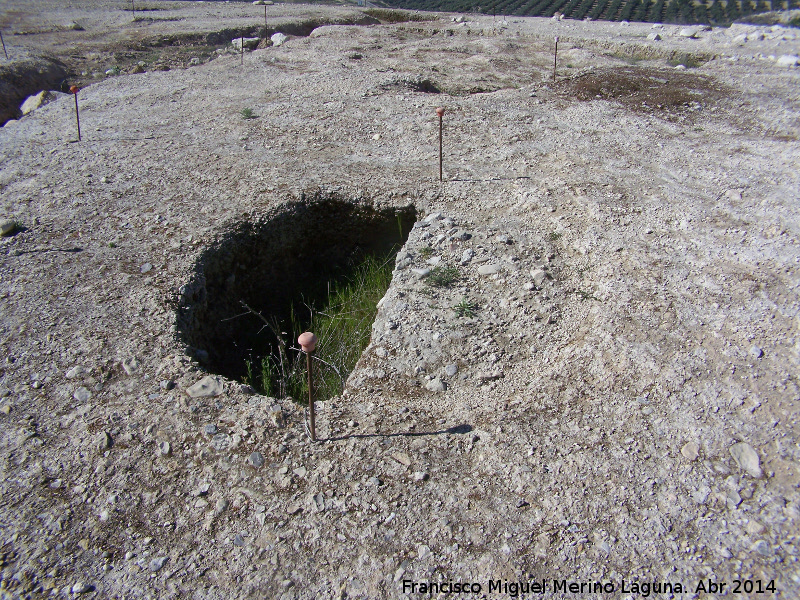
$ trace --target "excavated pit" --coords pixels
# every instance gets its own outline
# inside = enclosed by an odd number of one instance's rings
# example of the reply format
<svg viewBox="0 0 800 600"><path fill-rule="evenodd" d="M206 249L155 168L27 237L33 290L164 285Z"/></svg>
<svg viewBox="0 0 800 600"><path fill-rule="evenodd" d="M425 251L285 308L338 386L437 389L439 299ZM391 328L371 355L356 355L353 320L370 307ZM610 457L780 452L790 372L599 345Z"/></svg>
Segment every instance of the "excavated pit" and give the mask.
<svg viewBox="0 0 800 600"><path fill-rule="evenodd" d="M285 333L292 331L285 326L294 307L317 304L325 298L330 286L347 279L350 269L367 255L388 256L397 252L405 242L417 216L414 206L377 209L370 205L336 198L317 198L310 201L288 202L261 216L248 219L225 228L216 242L200 256L192 280L182 288L177 313L177 330L179 338L208 371L237 380L243 379L247 360L273 352L274 334L264 328L263 320L243 308L244 303L268 320L280 325Z"/></svg>

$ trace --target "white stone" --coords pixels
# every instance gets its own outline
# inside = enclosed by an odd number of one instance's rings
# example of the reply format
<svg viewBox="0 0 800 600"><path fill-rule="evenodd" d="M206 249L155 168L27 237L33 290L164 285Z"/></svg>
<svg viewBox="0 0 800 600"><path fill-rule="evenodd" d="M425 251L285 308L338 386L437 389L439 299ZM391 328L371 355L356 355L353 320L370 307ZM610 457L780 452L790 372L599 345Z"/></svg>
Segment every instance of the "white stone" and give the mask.
<svg viewBox="0 0 800 600"><path fill-rule="evenodd" d="M72 379L77 377L86 372L85 368L79 365L68 370L65 375L67 379Z"/></svg>
<svg viewBox="0 0 800 600"><path fill-rule="evenodd" d="M662 38L660 34L654 32L649 34L648 33L647 39L651 40L652 41L660 41Z"/></svg>
<svg viewBox="0 0 800 600"><path fill-rule="evenodd" d="M8 236L16 230L16 221L12 219L5 219L0 221L0 236Z"/></svg>
<svg viewBox="0 0 800 600"><path fill-rule="evenodd" d="M35 110L57 99L58 96L53 92L45 90L40 92L36 95L30 96L24 101L20 109L23 115L26 115ZM58 94L61 95L66 96L66 94Z"/></svg>
<svg viewBox="0 0 800 600"><path fill-rule="evenodd" d="M270 38L274 46L280 46L288 40L288 36L280 32L276 32Z"/></svg>
<svg viewBox="0 0 800 600"><path fill-rule="evenodd" d="M80 387L74 392L73 397L76 401L81 402L86 402L90 399L92 395L90 391L85 387Z"/></svg>
<svg viewBox="0 0 800 600"><path fill-rule="evenodd" d="M439 378L436 378L428 382L425 387L430 391L437 392L444 392L447 388L446 383Z"/></svg>
<svg viewBox="0 0 800 600"><path fill-rule="evenodd" d="M760 467L760 460L757 453L749 444L743 442L732 445L729 451L739 467L744 470L754 478L758 478L762 477L762 471Z"/></svg>
<svg viewBox="0 0 800 600"><path fill-rule="evenodd" d="M124 370L128 375L132 375L138 371L140 365L138 359L134 357L130 357L122 360L122 365Z"/></svg>
<svg viewBox="0 0 800 600"><path fill-rule="evenodd" d="M782 67L793 67L797 66L800 62L800 58L795 55L782 55L776 60L776 65Z"/></svg>
<svg viewBox="0 0 800 600"><path fill-rule="evenodd" d="M684 457L690 461L696 460L699 454L699 445L694 442L687 442L681 449L681 453Z"/></svg>
<svg viewBox="0 0 800 600"><path fill-rule="evenodd" d="M191 398L213 397L221 395L223 392L223 387L221 379L219 377L207 376L185 390L186 392Z"/></svg>
<svg viewBox="0 0 800 600"><path fill-rule="evenodd" d="M260 42L260 38L240 38L234 38L231 42L233 46L237 51L241 51L243 44L245 49L249 49L251 50L256 48Z"/></svg>
<svg viewBox="0 0 800 600"><path fill-rule="evenodd" d="M696 38L699 29L692 27L688 28L684 28L679 31L678 34L680 37L689 38Z"/></svg>
<svg viewBox="0 0 800 600"><path fill-rule="evenodd" d="M498 273L503 269L502 265L498 263L491 264L487 264L480 266L477 270L479 275L486 276Z"/></svg>
<svg viewBox="0 0 800 600"><path fill-rule="evenodd" d="M546 279L546 272L540 269L536 269L531 271L531 276L533 280L534 285L538 288L540 288Z"/></svg>

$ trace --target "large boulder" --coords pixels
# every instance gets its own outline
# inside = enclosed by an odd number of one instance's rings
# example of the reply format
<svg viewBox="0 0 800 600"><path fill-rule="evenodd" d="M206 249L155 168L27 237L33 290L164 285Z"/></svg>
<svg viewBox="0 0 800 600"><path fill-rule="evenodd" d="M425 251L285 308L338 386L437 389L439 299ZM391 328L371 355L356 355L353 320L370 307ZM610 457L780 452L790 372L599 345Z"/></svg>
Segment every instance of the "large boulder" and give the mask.
<svg viewBox="0 0 800 600"><path fill-rule="evenodd" d="M22 115L26 115L39 108L47 104L56 100L60 97L70 95L64 93L45 90L35 95L28 97L22 104L20 108Z"/></svg>
<svg viewBox="0 0 800 600"><path fill-rule="evenodd" d="M0 125L11 119L18 119L22 113L19 105L29 96L35 94L42 90L57 89L62 81L67 78L67 67L58 60L46 57L31 57L0 64Z"/></svg>

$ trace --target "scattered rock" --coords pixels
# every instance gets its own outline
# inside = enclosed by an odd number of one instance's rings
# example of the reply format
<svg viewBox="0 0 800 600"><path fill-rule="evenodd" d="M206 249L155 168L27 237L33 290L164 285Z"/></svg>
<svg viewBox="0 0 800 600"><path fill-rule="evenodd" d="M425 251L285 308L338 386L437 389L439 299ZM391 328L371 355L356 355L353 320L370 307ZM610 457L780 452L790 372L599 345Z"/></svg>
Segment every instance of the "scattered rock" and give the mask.
<svg viewBox="0 0 800 600"><path fill-rule="evenodd" d="M172 452L171 445L168 441L163 441L158 444L158 453L162 456L166 457L171 456Z"/></svg>
<svg viewBox="0 0 800 600"><path fill-rule="evenodd" d="M661 41L662 39L661 35L658 33L653 32L647 35L647 39L653 41Z"/></svg>
<svg viewBox="0 0 800 600"><path fill-rule="evenodd" d="M163 390L167 391L171 390L175 388L175 382L171 380L162 380L159 384L160 388Z"/></svg>
<svg viewBox="0 0 800 600"><path fill-rule="evenodd" d="M759 540L752 544L752 550L763 556L771 556L773 553L771 548L768 542L764 540Z"/></svg>
<svg viewBox="0 0 800 600"><path fill-rule="evenodd" d="M800 65L800 57L793 55L782 55L776 60L776 65L780 67L794 67Z"/></svg>
<svg viewBox="0 0 800 600"><path fill-rule="evenodd" d="M696 38L698 33L698 29L693 27L683 28L678 32L678 36L685 38Z"/></svg>
<svg viewBox="0 0 800 600"><path fill-rule="evenodd" d="M248 458L248 463L255 468L259 468L263 466L265 461L263 456L260 452L254 451Z"/></svg>
<svg viewBox="0 0 800 600"><path fill-rule="evenodd" d="M447 388L447 384L439 378L435 378L427 383L425 386L429 391L438 392L444 392Z"/></svg>
<svg viewBox="0 0 800 600"><path fill-rule="evenodd" d="M82 594L87 593L93 590L94 588L93 586L87 583L83 582L79 582L72 585L71 590L72 594Z"/></svg>
<svg viewBox="0 0 800 600"><path fill-rule="evenodd" d="M236 50L241 52L243 44L245 49L252 50L256 48L260 42L260 38L234 38L231 43Z"/></svg>
<svg viewBox="0 0 800 600"><path fill-rule="evenodd" d="M42 91L37 94L29 97L24 101L20 109L23 115L26 115L39 108L55 100L60 96L64 96L68 95L50 91Z"/></svg>
<svg viewBox="0 0 800 600"><path fill-rule="evenodd" d="M493 263L491 264L485 264L478 267L477 271L479 275L483 276L487 276L498 273L503 270L503 265L498 263Z"/></svg>
<svg viewBox="0 0 800 600"><path fill-rule="evenodd" d="M0 236L4 236L3 237L12 235L17 229L17 222L12 219L5 219L0 221Z"/></svg>
<svg viewBox="0 0 800 600"><path fill-rule="evenodd" d="M478 374L479 381L484 382L492 381L497 380L503 377L502 371L495 370L497 371L486 372L482 372Z"/></svg>
<svg viewBox="0 0 800 600"><path fill-rule="evenodd" d="M214 376L206 376L195 384L186 389L186 393L192 398L216 397L222 394L224 390L221 378Z"/></svg>
<svg viewBox="0 0 800 600"><path fill-rule="evenodd" d="M136 357L130 357L122 360L122 365L124 370L129 376L134 374L139 370L140 364Z"/></svg>
<svg viewBox="0 0 800 600"><path fill-rule="evenodd" d="M145 274L152 270L153 266L152 264L148 262L149 263L144 263L140 268L140 273Z"/></svg>
<svg viewBox="0 0 800 600"><path fill-rule="evenodd" d="M72 379L78 377L83 374L87 372L85 368L81 366L75 366L68 370L64 376L68 379Z"/></svg>
<svg viewBox="0 0 800 600"><path fill-rule="evenodd" d="M76 401L83 403L87 402L92 396L91 391L84 387L80 387L74 392L73 397Z"/></svg>
<svg viewBox="0 0 800 600"><path fill-rule="evenodd" d="M539 269L535 269L531 271L531 276L533 280L533 283L536 288L540 288L543 284L547 277L546 271Z"/></svg>
<svg viewBox="0 0 800 600"><path fill-rule="evenodd" d="M450 364L445 367L445 372L448 377L452 377L456 375L458 371L458 366L455 364Z"/></svg>
<svg viewBox="0 0 800 600"><path fill-rule="evenodd" d="M288 40L288 36L280 32L276 32L270 38L272 42L273 46L280 46Z"/></svg>
<svg viewBox="0 0 800 600"><path fill-rule="evenodd" d="M162 557L157 557L152 559L149 564L149 568L151 572L156 572L160 570L166 564L168 560L167 555Z"/></svg>
<svg viewBox="0 0 800 600"><path fill-rule="evenodd" d="M217 425L213 424L208 424L206 425L205 425L203 430L206 435L210 435L212 436L217 434L218 430L218 429Z"/></svg>
<svg viewBox="0 0 800 600"><path fill-rule="evenodd" d="M749 354L755 358L758 359L762 358L764 354L763 350L759 347L755 345L752 345L749 350Z"/></svg>
<svg viewBox="0 0 800 600"><path fill-rule="evenodd" d="M681 453L684 457L690 461L696 460L699 454L699 445L694 442L687 442L681 449Z"/></svg>
<svg viewBox="0 0 800 600"><path fill-rule="evenodd" d="M751 519L747 524L745 528L748 533L755 536L762 534L765 530L765 526L757 521Z"/></svg>
<svg viewBox="0 0 800 600"><path fill-rule="evenodd" d="M391 454L393 459L407 467L411 465L411 458L406 453L402 452L395 452Z"/></svg>
<svg viewBox="0 0 800 600"><path fill-rule="evenodd" d="M755 450L748 443L737 443L730 447L729 451L732 456L739 467L755 478L759 478L763 475L760 465L760 460Z"/></svg>
<svg viewBox="0 0 800 600"><path fill-rule="evenodd" d="M132 68L130 72L133 74L138 74L145 73L145 70L141 65L137 64Z"/></svg>
<svg viewBox="0 0 800 600"><path fill-rule="evenodd" d="M96 439L96 446L101 452L110 449L113 443L111 435L107 432L101 432Z"/></svg>

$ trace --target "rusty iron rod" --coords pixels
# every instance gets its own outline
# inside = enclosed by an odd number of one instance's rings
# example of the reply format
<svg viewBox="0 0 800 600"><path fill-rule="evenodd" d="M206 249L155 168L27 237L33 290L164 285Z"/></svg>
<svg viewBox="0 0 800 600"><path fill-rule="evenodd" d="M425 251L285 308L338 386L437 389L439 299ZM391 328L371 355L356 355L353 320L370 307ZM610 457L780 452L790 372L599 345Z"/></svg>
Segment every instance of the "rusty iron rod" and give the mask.
<svg viewBox="0 0 800 600"><path fill-rule="evenodd" d="M74 96L75 101L76 115L76 119L78 138L79 143L81 140L80 122L79 117L78 96L77 96L79 89L77 86L71 86L70 89Z"/></svg>
<svg viewBox="0 0 800 600"><path fill-rule="evenodd" d="M0 43L2 43L2 45L6 60L9 60L5 44L2 37L2 33L0 30Z"/></svg>
<svg viewBox="0 0 800 600"><path fill-rule="evenodd" d="M312 367L312 361L311 352L306 353L307 361L308 378L309 398L309 422L312 441L316 441L315 424L315 410L313 392Z"/></svg>
<svg viewBox="0 0 800 600"><path fill-rule="evenodd" d="M557 35L555 38L554 57L553 77L553 81L555 84L556 78L557 56L557 51L559 38Z"/></svg>
<svg viewBox="0 0 800 600"><path fill-rule="evenodd" d="M439 118L439 178L440 182L443 181L443 147L442 143L443 133L443 116L445 111L442 107L436 108L436 113Z"/></svg>

